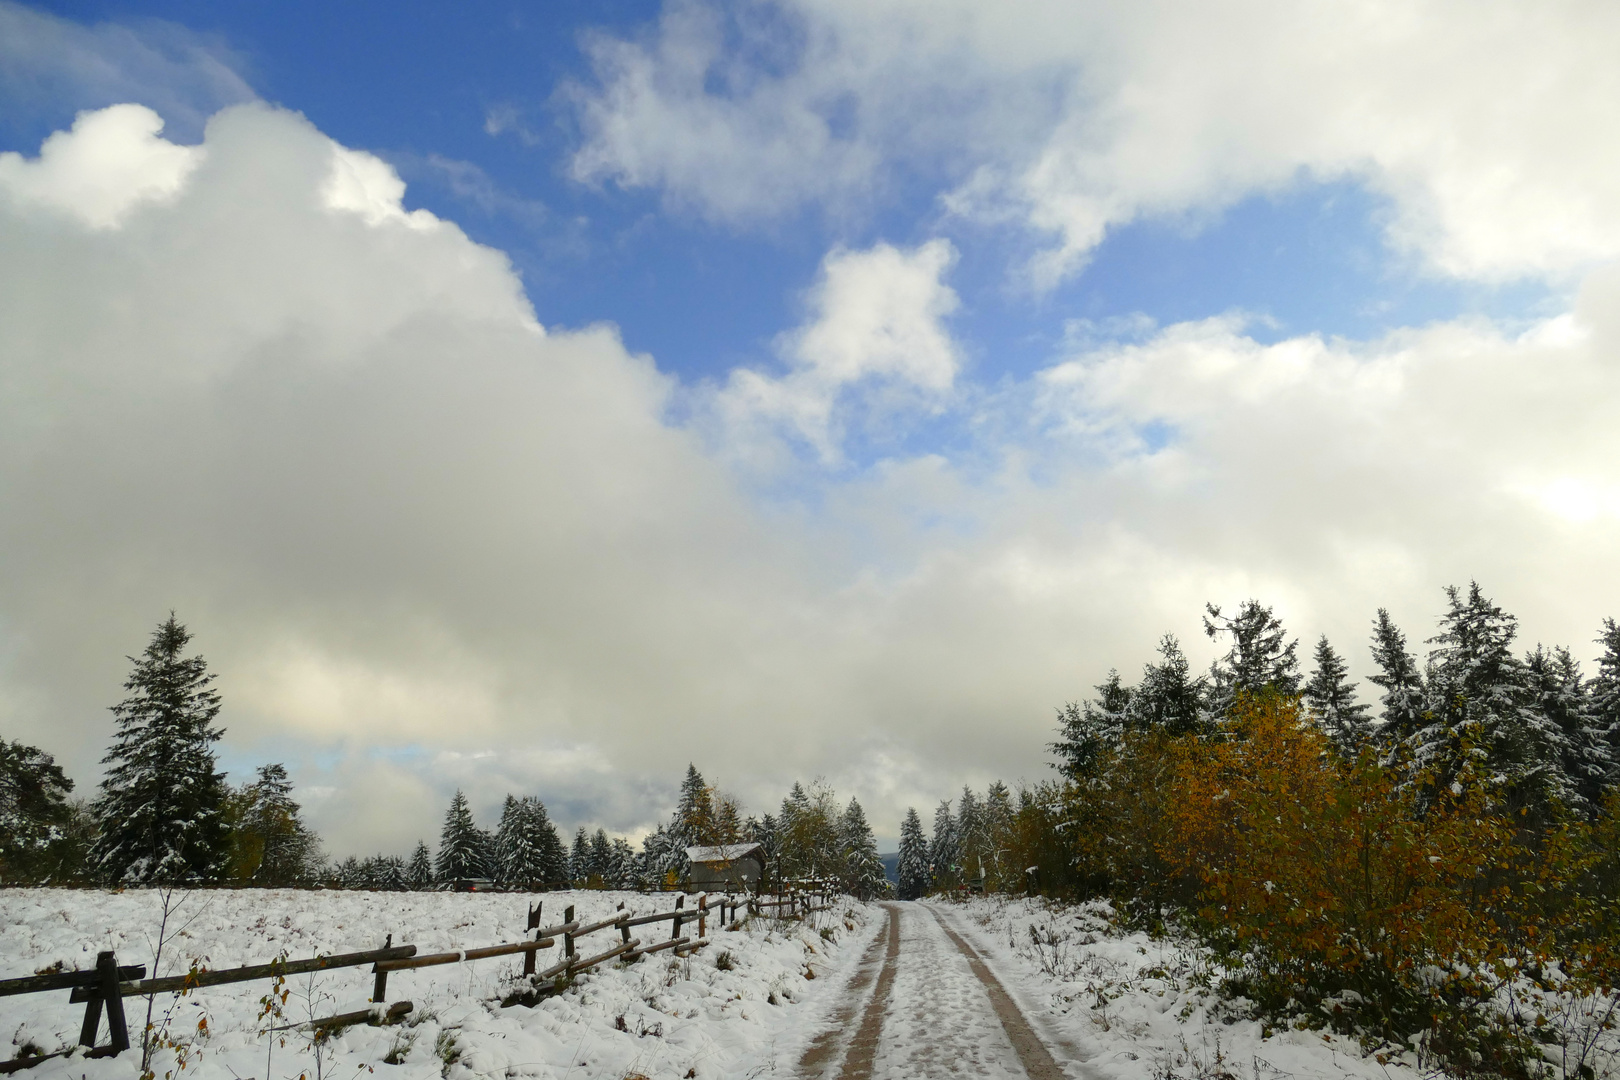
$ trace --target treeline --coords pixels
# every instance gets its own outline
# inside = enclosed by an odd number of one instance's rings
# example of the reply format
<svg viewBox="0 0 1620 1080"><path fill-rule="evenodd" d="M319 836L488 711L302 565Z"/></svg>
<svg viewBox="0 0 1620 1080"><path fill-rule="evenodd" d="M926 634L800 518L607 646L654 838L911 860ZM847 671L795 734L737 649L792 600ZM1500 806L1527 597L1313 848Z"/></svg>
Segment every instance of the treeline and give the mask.
<svg viewBox="0 0 1620 1080"><path fill-rule="evenodd" d="M409 860L386 856L346 860L334 872L335 883L355 888L423 888L445 883L483 881L505 888L585 888L654 889L677 885L688 873L688 848L757 843L762 847L766 887L809 878L837 881L846 892L868 898L884 894L888 888L872 830L857 799L841 806L834 792L823 784L795 784L776 815L745 816L737 800L708 784L694 765L689 766L670 820L657 826L636 850L625 838L579 828L567 847L538 798L507 796L498 826L492 830L478 827L463 792L457 791L447 812L436 855L421 841Z"/></svg>
<svg viewBox="0 0 1620 1080"><path fill-rule="evenodd" d="M1092 700L1062 708L1054 754L1062 779L1026 787L987 820L991 834L974 847L1005 852L999 860L960 855L961 812L930 844L912 812L902 837L902 895L967 883L994 889L1111 900L1122 919L1154 929L1175 925L1205 940L1226 976L1226 991L1279 1020L1355 1033L1372 1046L1416 1047L1426 1063L1457 1074L1540 1076L1551 1053L1567 1076L1580 1075L1620 1000L1620 637L1613 619L1602 623L1597 671L1589 679L1566 648L1514 650L1517 622L1474 586L1446 590L1447 606L1421 663L1384 610L1373 621L1376 709L1360 703L1339 655L1322 639L1309 678L1300 671L1296 647L1270 609L1250 600L1229 618L1210 606L1204 628L1229 648L1207 673L1194 677L1175 639L1166 637L1134 687L1111 671Z"/></svg>
<svg viewBox="0 0 1620 1080"><path fill-rule="evenodd" d="M869 898L888 888L871 828L857 799L842 805L828 786L795 784L776 815L745 816L737 800L709 785L694 766L689 766L674 813L636 848L627 839L581 828L566 845L539 797L508 795L493 829L479 827L464 794L457 790L448 808L436 852L421 840L409 857L384 854L329 863L318 837L304 822L284 766L265 764L248 783L233 788L217 769L213 746L224 733L216 722L222 705L203 657L184 655L191 635L171 614L133 665L126 698L112 709L116 725L104 779L94 800L72 799L73 783L47 753L20 743L0 743L0 881L7 883L308 886L378 889L421 889L476 881L508 888L652 888L673 885L685 877L689 847L758 842L764 851L766 885L814 877L839 882L846 891Z"/></svg>

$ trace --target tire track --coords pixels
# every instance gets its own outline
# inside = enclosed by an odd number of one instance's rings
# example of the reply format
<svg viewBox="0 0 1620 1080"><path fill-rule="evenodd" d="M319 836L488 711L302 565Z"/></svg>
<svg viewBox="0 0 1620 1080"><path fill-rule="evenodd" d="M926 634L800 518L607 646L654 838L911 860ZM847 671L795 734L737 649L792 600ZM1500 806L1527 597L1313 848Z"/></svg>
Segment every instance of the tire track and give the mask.
<svg viewBox="0 0 1620 1080"><path fill-rule="evenodd" d="M872 1054L879 1036L884 1005L893 982L894 967L899 948L899 911L895 905L889 904L887 926L884 934L876 936L861 958L857 971L846 988L846 1001L834 1013L827 1028L811 1042L800 1059L798 1073L806 1080L814 1080L825 1075L839 1055L845 1034L856 1016L864 989L876 978L878 985L862 1016L860 1027L845 1059L844 1071L839 1077L851 1076L848 1070L864 1035L870 1046L865 1053L865 1073L860 1076L870 1076Z"/></svg>

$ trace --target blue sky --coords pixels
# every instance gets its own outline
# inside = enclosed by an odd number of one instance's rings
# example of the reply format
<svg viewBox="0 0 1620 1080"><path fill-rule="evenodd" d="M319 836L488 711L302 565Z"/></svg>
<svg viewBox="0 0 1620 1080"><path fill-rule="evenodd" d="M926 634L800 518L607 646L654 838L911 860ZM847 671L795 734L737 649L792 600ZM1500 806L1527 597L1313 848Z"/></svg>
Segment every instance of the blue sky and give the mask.
<svg viewBox="0 0 1620 1080"><path fill-rule="evenodd" d="M1118 668L1130 678L1167 631L1207 664L1202 605L1261 598L1308 647L1325 633L1363 676L1371 615L1382 605L1421 643L1450 584L1475 578L1523 622L1523 639L1589 648L1601 617L1620 613L1611 555L1620 537L1620 324L1619 9L1573 2L1535 14L1521 5L1369 0L1328 7L1141 1L688 0L539 4L0 3L0 561L0 733L42 744L90 782L129 655L173 608L222 677L232 771L284 759L335 851L409 850L459 783L490 813L507 790L541 793L562 821L637 835L659 818L688 759L757 811L812 776L862 799L881 836L961 785L1044 777L1053 712Z"/></svg>

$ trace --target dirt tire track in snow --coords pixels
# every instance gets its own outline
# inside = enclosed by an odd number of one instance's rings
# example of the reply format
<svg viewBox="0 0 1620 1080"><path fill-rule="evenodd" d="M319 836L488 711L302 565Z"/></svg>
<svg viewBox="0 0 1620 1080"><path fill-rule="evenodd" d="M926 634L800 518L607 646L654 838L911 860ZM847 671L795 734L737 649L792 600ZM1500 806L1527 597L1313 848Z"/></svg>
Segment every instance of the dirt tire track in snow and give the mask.
<svg viewBox="0 0 1620 1080"><path fill-rule="evenodd" d="M1038 1036L1005 989L972 947L948 925L938 911L930 907L930 912L946 935L967 959L974 974L988 994L994 1011L1026 1072L1032 1080L1065 1080L1065 1075L1046 1046Z"/></svg>
<svg viewBox="0 0 1620 1080"><path fill-rule="evenodd" d="M799 1075L809 1080L822 1076L838 1055L844 1034L855 1017L863 990L876 976L878 985L863 1015L855 1039L850 1045L840 1080L853 1076L869 1077L885 1004L894 975L895 960L899 950L899 911L895 905L887 904L888 920L885 934L876 935L860 960L858 969L846 988L846 1000L832 1016L828 1026L807 1048L799 1062ZM865 1072L852 1073L850 1069L858 1054L864 1038L868 1044L864 1053Z"/></svg>

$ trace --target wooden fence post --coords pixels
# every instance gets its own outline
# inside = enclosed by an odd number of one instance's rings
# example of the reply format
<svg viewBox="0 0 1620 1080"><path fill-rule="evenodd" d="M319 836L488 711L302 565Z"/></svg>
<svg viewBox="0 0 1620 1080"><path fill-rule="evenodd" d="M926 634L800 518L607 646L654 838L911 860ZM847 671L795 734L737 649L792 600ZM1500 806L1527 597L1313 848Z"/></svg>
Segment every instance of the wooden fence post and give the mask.
<svg viewBox="0 0 1620 1080"><path fill-rule="evenodd" d="M527 919L527 931L534 931L540 928L542 902L538 904L530 904ZM525 954L523 974L527 976L533 976L536 969L536 951L530 951Z"/></svg>
<svg viewBox="0 0 1620 1080"><path fill-rule="evenodd" d="M698 929L700 938L706 937L707 903L707 893L700 895L698 902Z"/></svg>
<svg viewBox="0 0 1620 1080"><path fill-rule="evenodd" d="M98 979L86 1006L86 1013L81 1029L80 1045L94 1048L103 1006L107 1013L111 1053L116 1054L128 1049L130 1045L115 955L111 950L98 953L96 965Z"/></svg>
<svg viewBox="0 0 1620 1080"><path fill-rule="evenodd" d="M680 936L680 930L682 922L682 917L681 912L684 906L685 895L683 894L676 897L675 904L675 913L672 923L672 931L671 940Z"/></svg>
<svg viewBox="0 0 1620 1080"><path fill-rule="evenodd" d="M386 998L387 970L376 970L374 978L374 986L371 1001L375 1003L384 1002ZM392 937L391 933L386 936L384 949L392 947Z"/></svg>
<svg viewBox="0 0 1620 1080"><path fill-rule="evenodd" d="M575 948L574 935L570 933L564 933L565 955L570 959L574 957L576 953ZM575 909L573 905L569 905L565 910L563 923L568 924L575 922Z"/></svg>

